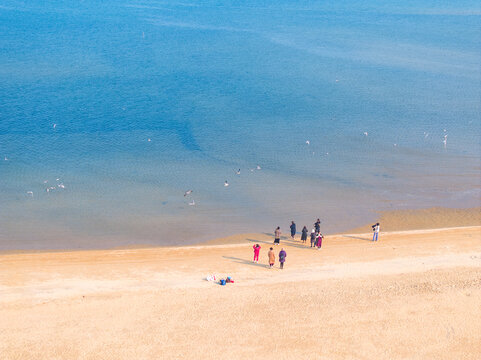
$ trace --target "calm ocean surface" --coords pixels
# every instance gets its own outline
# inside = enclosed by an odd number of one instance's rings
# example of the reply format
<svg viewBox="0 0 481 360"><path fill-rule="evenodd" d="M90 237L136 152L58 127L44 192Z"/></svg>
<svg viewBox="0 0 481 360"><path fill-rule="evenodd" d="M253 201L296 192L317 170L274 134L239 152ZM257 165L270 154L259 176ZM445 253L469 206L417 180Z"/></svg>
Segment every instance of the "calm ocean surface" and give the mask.
<svg viewBox="0 0 481 360"><path fill-rule="evenodd" d="M344 231L375 219L376 211L437 206L464 207L479 206L481 182L480 125L481 7L478 2L400 1L336 1L334 6L322 1L38 1L0 0L0 249L102 248L138 244L186 244L242 232L271 232L278 224L286 233L291 219L296 221L300 229L320 216L324 233Z"/></svg>

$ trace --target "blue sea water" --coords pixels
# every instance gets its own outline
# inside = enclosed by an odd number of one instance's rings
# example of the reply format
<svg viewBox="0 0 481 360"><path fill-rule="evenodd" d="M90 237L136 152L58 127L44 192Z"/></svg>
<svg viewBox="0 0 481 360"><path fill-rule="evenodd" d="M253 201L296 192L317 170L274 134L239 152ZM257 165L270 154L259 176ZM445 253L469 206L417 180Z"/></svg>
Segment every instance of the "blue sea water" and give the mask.
<svg viewBox="0 0 481 360"><path fill-rule="evenodd" d="M0 249L102 248L138 244L162 245L191 243L241 232L271 232L277 224L286 231L291 220L310 226L320 216L325 233L343 231L376 219L377 210L439 206L464 207L479 206L481 187L480 120L481 6L475 1L216 1L32 1L0 0ZM187 189L193 189L191 196L183 197Z"/></svg>

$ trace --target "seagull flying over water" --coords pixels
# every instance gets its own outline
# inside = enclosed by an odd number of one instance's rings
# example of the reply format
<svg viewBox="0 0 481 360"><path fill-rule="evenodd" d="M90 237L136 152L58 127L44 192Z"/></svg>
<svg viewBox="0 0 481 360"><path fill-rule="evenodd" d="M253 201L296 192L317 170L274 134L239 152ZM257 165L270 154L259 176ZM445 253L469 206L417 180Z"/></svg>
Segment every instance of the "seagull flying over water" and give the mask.
<svg viewBox="0 0 481 360"><path fill-rule="evenodd" d="M224 187L228 187L229 185L228 181L226 180L224 184Z"/></svg>
<svg viewBox="0 0 481 360"><path fill-rule="evenodd" d="M184 193L184 197L186 197L186 196L191 194L193 190L188 190Z"/></svg>

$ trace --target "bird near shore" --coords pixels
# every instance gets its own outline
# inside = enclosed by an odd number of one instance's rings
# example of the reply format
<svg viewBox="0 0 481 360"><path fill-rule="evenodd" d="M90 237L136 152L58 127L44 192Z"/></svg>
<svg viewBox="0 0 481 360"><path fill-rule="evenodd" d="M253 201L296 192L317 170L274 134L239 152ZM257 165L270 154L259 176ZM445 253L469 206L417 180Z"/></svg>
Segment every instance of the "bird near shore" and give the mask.
<svg viewBox="0 0 481 360"><path fill-rule="evenodd" d="M364 132L363 134L367 137L368 136L368 132Z"/></svg>
<svg viewBox="0 0 481 360"><path fill-rule="evenodd" d="M241 171L241 169L238 169L238 170L234 172L238 175L240 175Z"/></svg>
<svg viewBox="0 0 481 360"><path fill-rule="evenodd" d="M195 206L196 204L194 199L193 198L191 202L189 202L189 206Z"/></svg>
<svg viewBox="0 0 481 360"><path fill-rule="evenodd" d="M224 187L228 187L229 185L228 181L226 180L224 184Z"/></svg>
<svg viewBox="0 0 481 360"><path fill-rule="evenodd" d="M27 191L26 193L31 196L33 197L33 191Z"/></svg>
<svg viewBox="0 0 481 360"><path fill-rule="evenodd" d="M192 190L187 190L186 192L185 190L184 197L185 197L189 195L194 191Z"/></svg>
<svg viewBox="0 0 481 360"><path fill-rule="evenodd" d="M259 165L257 165L256 168L256 170L261 170L261 166Z"/></svg>
<svg viewBox="0 0 481 360"><path fill-rule="evenodd" d="M307 140L304 142L308 145L310 145L310 141L308 140Z"/></svg>

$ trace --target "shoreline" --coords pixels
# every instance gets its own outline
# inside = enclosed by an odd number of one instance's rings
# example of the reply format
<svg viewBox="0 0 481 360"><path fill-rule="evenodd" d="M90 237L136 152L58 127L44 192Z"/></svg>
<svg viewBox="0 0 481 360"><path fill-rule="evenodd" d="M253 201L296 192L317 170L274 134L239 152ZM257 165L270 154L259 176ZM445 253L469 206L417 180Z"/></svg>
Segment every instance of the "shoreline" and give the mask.
<svg viewBox="0 0 481 360"><path fill-rule="evenodd" d="M402 210L395 210L380 212L377 221L381 222L381 233L391 233L423 230L432 231L481 226L481 207L458 209L460 208L431 207L433 208ZM249 238L258 237L265 239L270 236L272 238L274 234L264 233L241 233L225 237L217 238L202 242L184 245L167 245L133 244L128 246L124 246L100 248L72 249L68 248L56 249L34 249L0 250L0 256L12 254L60 253L71 252L96 251L103 251L149 249L189 249L199 247L223 245L241 245L247 243ZM334 236L361 235L365 236L372 235L371 226L367 224L344 232L329 234L325 234L326 238ZM296 234L296 239L300 239L299 230ZM447 224L451 226L439 226L439 224ZM299 229L303 226L298 224Z"/></svg>

